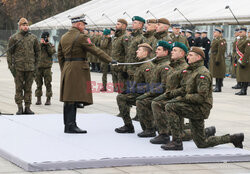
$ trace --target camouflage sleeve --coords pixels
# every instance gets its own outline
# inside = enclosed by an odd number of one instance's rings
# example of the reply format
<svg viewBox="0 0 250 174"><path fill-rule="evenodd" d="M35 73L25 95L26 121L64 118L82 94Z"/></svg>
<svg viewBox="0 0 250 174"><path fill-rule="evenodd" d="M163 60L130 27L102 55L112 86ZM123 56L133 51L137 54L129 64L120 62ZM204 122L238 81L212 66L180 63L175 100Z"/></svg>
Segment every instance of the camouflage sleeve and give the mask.
<svg viewBox="0 0 250 174"><path fill-rule="evenodd" d="M35 60L35 66L36 66L40 58L41 47L40 46L39 42L37 38L35 38L34 45Z"/></svg>
<svg viewBox="0 0 250 174"><path fill-rule="evenodd" d="M104 38L104 39L100 41L100 48L105 49L107 49L109 45L109 39L108 38Z"/></svg>
<svg viewBox="0 0 250 174"><path fill-rule="evenodd" d="M88 37L84 35L83 36L79 38L82 48L86 49L87 51L96 56L103 61L107 63L111 62L112 60L112 58L107 54L103 51L95 46L95 45L91 43L90 39L86 38Z"/></svg>
<svg viewBox="0 0 250 174"><path fill-rule="evenodd" d="M49 56L52 56L56 51L54 46L50 43L47 45L47 49Z"/></svg>
<svg viewBox="0 0 250 174"><path fill-rule="evenodd" d="M13 57L12 56L14 53L15 48L12 46L16 43L15 42L14 38L11 37L8 43L8 49L9 49L7 53L7 61L9 69L13 66ZM11 48L12 47L14 48Z"/></svg>
<svg viewBox="0 0 250 174"><path fill-rule="evenodd" d="M64 65L65 59L63 54L61 45L61 41L60 40L58 47L58 60L60 68L61 72L62 70Z"/></svg>
<svg viewBox="0 0 250 174"><path fill-rule="evenodd" d="M191 103L201 103L205 101L209 96L210 91L211 92L210 88L211 88L212 79L209 75L205 74L198 74L195 78L196 82L194 83L197 84L196 89L197 90L196 93L188 94L185 95L185 100Z"/></svg>
<svg viewBox="0 0 250 174"><path fill-rule="evenodd" d="M245 66L249 63L250 57L250 40L247 40L245 50L244 51L244 55L242 61L242 65Z"/></svg>

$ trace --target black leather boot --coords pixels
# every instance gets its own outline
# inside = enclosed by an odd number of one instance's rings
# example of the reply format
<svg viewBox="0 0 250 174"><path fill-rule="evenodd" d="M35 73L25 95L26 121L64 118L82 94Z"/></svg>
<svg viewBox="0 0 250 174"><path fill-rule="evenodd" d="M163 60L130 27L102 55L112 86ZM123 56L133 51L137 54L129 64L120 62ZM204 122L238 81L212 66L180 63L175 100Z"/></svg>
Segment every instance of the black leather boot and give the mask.
<svg viewBox="0 0 250 174"><path fill-rule="evenodd" d="M241 85L242 83L242 87L240 92L235 93L235 95L247 95L247 92L248 82L242 82Z"/></svg>
<svg viewBox="0 0 250 174"><path fill-rule="evenodd" d="M45 103L45 105L51 105L51 98L49 97L47 97L47 99Z"/></svg>
<svg viewBox="0 0 250 174"><path fill-rule="evenodd" d="M134 127L131 123L131 125L125 125L119 128L117 128L116 127L115 132L120 133L134 133Z"/></svg>
<svg viewBox="0 0 250 174"><path fill-rule="evenodd" d="M221 92L222 80L223 79L216 78L216 86L214 90L212 91L215 92Z"/></svg>
<svg viewBox="0 0 250 174"><path fill-rule="evenodd" d="M143 138L144 137L155 137L156 136L155 129L147 129L143 131L142 132L137 134L138 136Z"/></svg>
<svg viewBox="0 0 250 174"><path fill-rule="evenodd" d="M78 103L76 104L77 108L84 108L84 104L80 103Z"/></svg>
<svg viewBox="0 0 250 174"><path fill-rule="evenodd" d="M241 89L242 85L241 82L237 82L237 84L236 85L231 88L233 89Z"/></svg>
<svg viewBox="0 0 250 174"><path fill-rule="evenodd" d="M26 106L23 114L32 115L35 113L30 109L30 106Z"/></svg>
<svg viewBox="0 0 250 174"><path fill-rule="evenodd" d="M22 106L18 106L18 112L17 110L16 115L22 115L23 113L23 107Z"/></svg>
<svg viewBox="0 0 250 174"><path fill-rule="evenodd" d="M81 130L81 129L77 127L76 120L76 104L72 104L66 103L64 105L64 121L65 127L64 132L67 133L87 133L87 131L85 130Z"/></svg>
<svg viewBox="0 0 250 174"><path fill-rule="evenodd" d="M238 133L240 134L236 134L230 135L230 142L233 143L234 146L238 148L243 148L243 146L242 142L244 141L244 134L242 133Z"/></svg>
<svg viewBox="0 0 250 174"><path fill-rule="evenodd" d="M36 105L41 105L42 104L41 99L41 97L37 97L37 100Z"/></svg>

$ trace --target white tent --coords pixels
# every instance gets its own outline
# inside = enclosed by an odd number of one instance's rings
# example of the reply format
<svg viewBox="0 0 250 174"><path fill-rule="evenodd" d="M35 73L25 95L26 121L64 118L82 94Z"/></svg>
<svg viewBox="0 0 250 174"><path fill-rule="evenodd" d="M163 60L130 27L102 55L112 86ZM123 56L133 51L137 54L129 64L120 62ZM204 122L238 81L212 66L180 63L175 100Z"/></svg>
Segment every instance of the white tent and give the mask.
<svg viewBox="0 0 250 174"><path fill-rule="evenodd" d="M153 18L153 14L157 18L164 17L175 23L184 24L190 24L182 15L183 14L193 25L226 24L237 24L237 23L233 15L233 13L241 24L250 24L250 13L249 9L250 5L250 0L125 0L127 1L119 0L93 0L56 15L40 22L31 25L31 30L42 29L56 29L69 28L71 24L68 16L75 16L83 14L86 14L86 19L88 23L88 28L99 26L102 27L112 26L118 18L125 18L131 25L131 18L135 15L143 17L146 19ZM224 8L227 6L231 7L227 9Z"/></svg>

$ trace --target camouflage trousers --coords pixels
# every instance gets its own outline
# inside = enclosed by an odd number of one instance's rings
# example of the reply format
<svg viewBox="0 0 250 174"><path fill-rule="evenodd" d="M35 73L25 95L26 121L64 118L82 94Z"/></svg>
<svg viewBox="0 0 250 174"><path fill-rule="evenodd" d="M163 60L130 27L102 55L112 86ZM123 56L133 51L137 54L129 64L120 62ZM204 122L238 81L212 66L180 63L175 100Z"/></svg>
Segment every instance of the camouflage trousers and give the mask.
<svg viewBox="0 0 250 174"><path fill-rule="evenodd" d="M107 82L108 67L108 64L103 62L101 64L101 70L103 74L102 77L102 83L104 88L106 88Z"/></svg>
<svg viewBox="0 0 250 174"><path fill-rule="evenodd" d="M136 98L142 94L130 93L128 94L118 94L116 100L117 98L117 102L119 109L121 115L125 125L131 125L132 123L132 121L130 115L130 108L134 105L136 105Z"/></svg>
<svg viewBox="0 0 250 174"><path fill-rule="evenodd" d="M15 101L18 106L21 107L22 105L23 99L25 103L26 108L27 107L29 107L31 103L32 95L32 87L34 76L34 72L32 71L22 71L16 70L15 83L16 92L15 97Z"/></svg>
<svg viewBox="0 0 250 174"><path fill-rule="evenodd" d="M221 144L229 143L230 141L230 136L229 134L221 136L212 136L207 138L205 135L204 122L203 115L200 110L197 106L197 103L196 105L183 102L177 102L173 103L170 103L166 104L165 108L167 116L169 120L170 125L173 138L173 140L177 139L181 139L181 134L180 130L181 124L181 119L184 118L188 118L189 120L193 140L198 148L203 148L212 147Z"/></svg>
<svg viewBox="0 0 250 174"><path fill-rule="evenodd" d="M127 79L124 78L122 74L125 72L123 72L121 67L113 66L111 66L112 76L112 80L115 88L118 88L119 87L121 92L122 91L125 89L126 89L126 83Z"/></svg>
<svg viewBox="0 0 250 174"><path fill-rule="evenodd" d="M165 105L167 104L167 100L162 100L160 101L153 101L151 105L156 128L157 128L159 134L165 134L170 135L171 133L169 120L168 120L169 118L166 113L165 110ZM179 131L181 132L181 135L183 139L189 139L191 138L191 134L190 127L189 125L184 125L184 118L181 118L181 123Z"/></svg>
<svg viewBox="0 0 250 174"><path fill-rule="evenodd" d="M142 100L137 100L136 103L136 111L137 115L139 118L140 123L143 130L148 129L153 129L155 128L154 121L153 113L151 108L151 104L154 97L148 97Z"/></svg>
<svg viewBox="0 0 250 174"><path fill-rule="evenodd" d="M51 86L52 79L52 75L51 68L38 68L37 72L36 70L36 75L35 79L37 86L37 88L35 92L35 96L37 97L41 97L43 94L42 90L43 82L43 80L46 88L46 97L52 97L52 84Z"/></svg>

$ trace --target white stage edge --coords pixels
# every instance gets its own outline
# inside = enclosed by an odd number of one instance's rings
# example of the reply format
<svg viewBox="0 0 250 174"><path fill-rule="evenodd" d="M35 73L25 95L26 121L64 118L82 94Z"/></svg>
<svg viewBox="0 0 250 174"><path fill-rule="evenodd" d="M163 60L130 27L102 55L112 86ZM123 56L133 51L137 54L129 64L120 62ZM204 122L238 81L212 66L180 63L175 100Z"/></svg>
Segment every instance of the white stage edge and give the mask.
<svg viewBox="0 0 250 174"><path fill-rule="evenodd" d="M136 136L141 130L138 122L134 122L136 134L118 134L114 132L114 129L123 125L121 118L106 114L78 114L77 118L78 126L83 129L87 130L88 134L63 134L63 122L62 115L56 114L46 115L39 115L3 116L0 117L0 155L4 158L19 166L27 171L65 170L69 169L92 168L123 166L150 165L169 164L200 163L233 162L250 161L250 151L242 149L234 148L229 145L222 145L211 148L203 149L198 149L192 141L188 142L184 142L184 151L165 151L160 148L160 145L154 145L148 142L150 138L140 138Z"/></svg>

